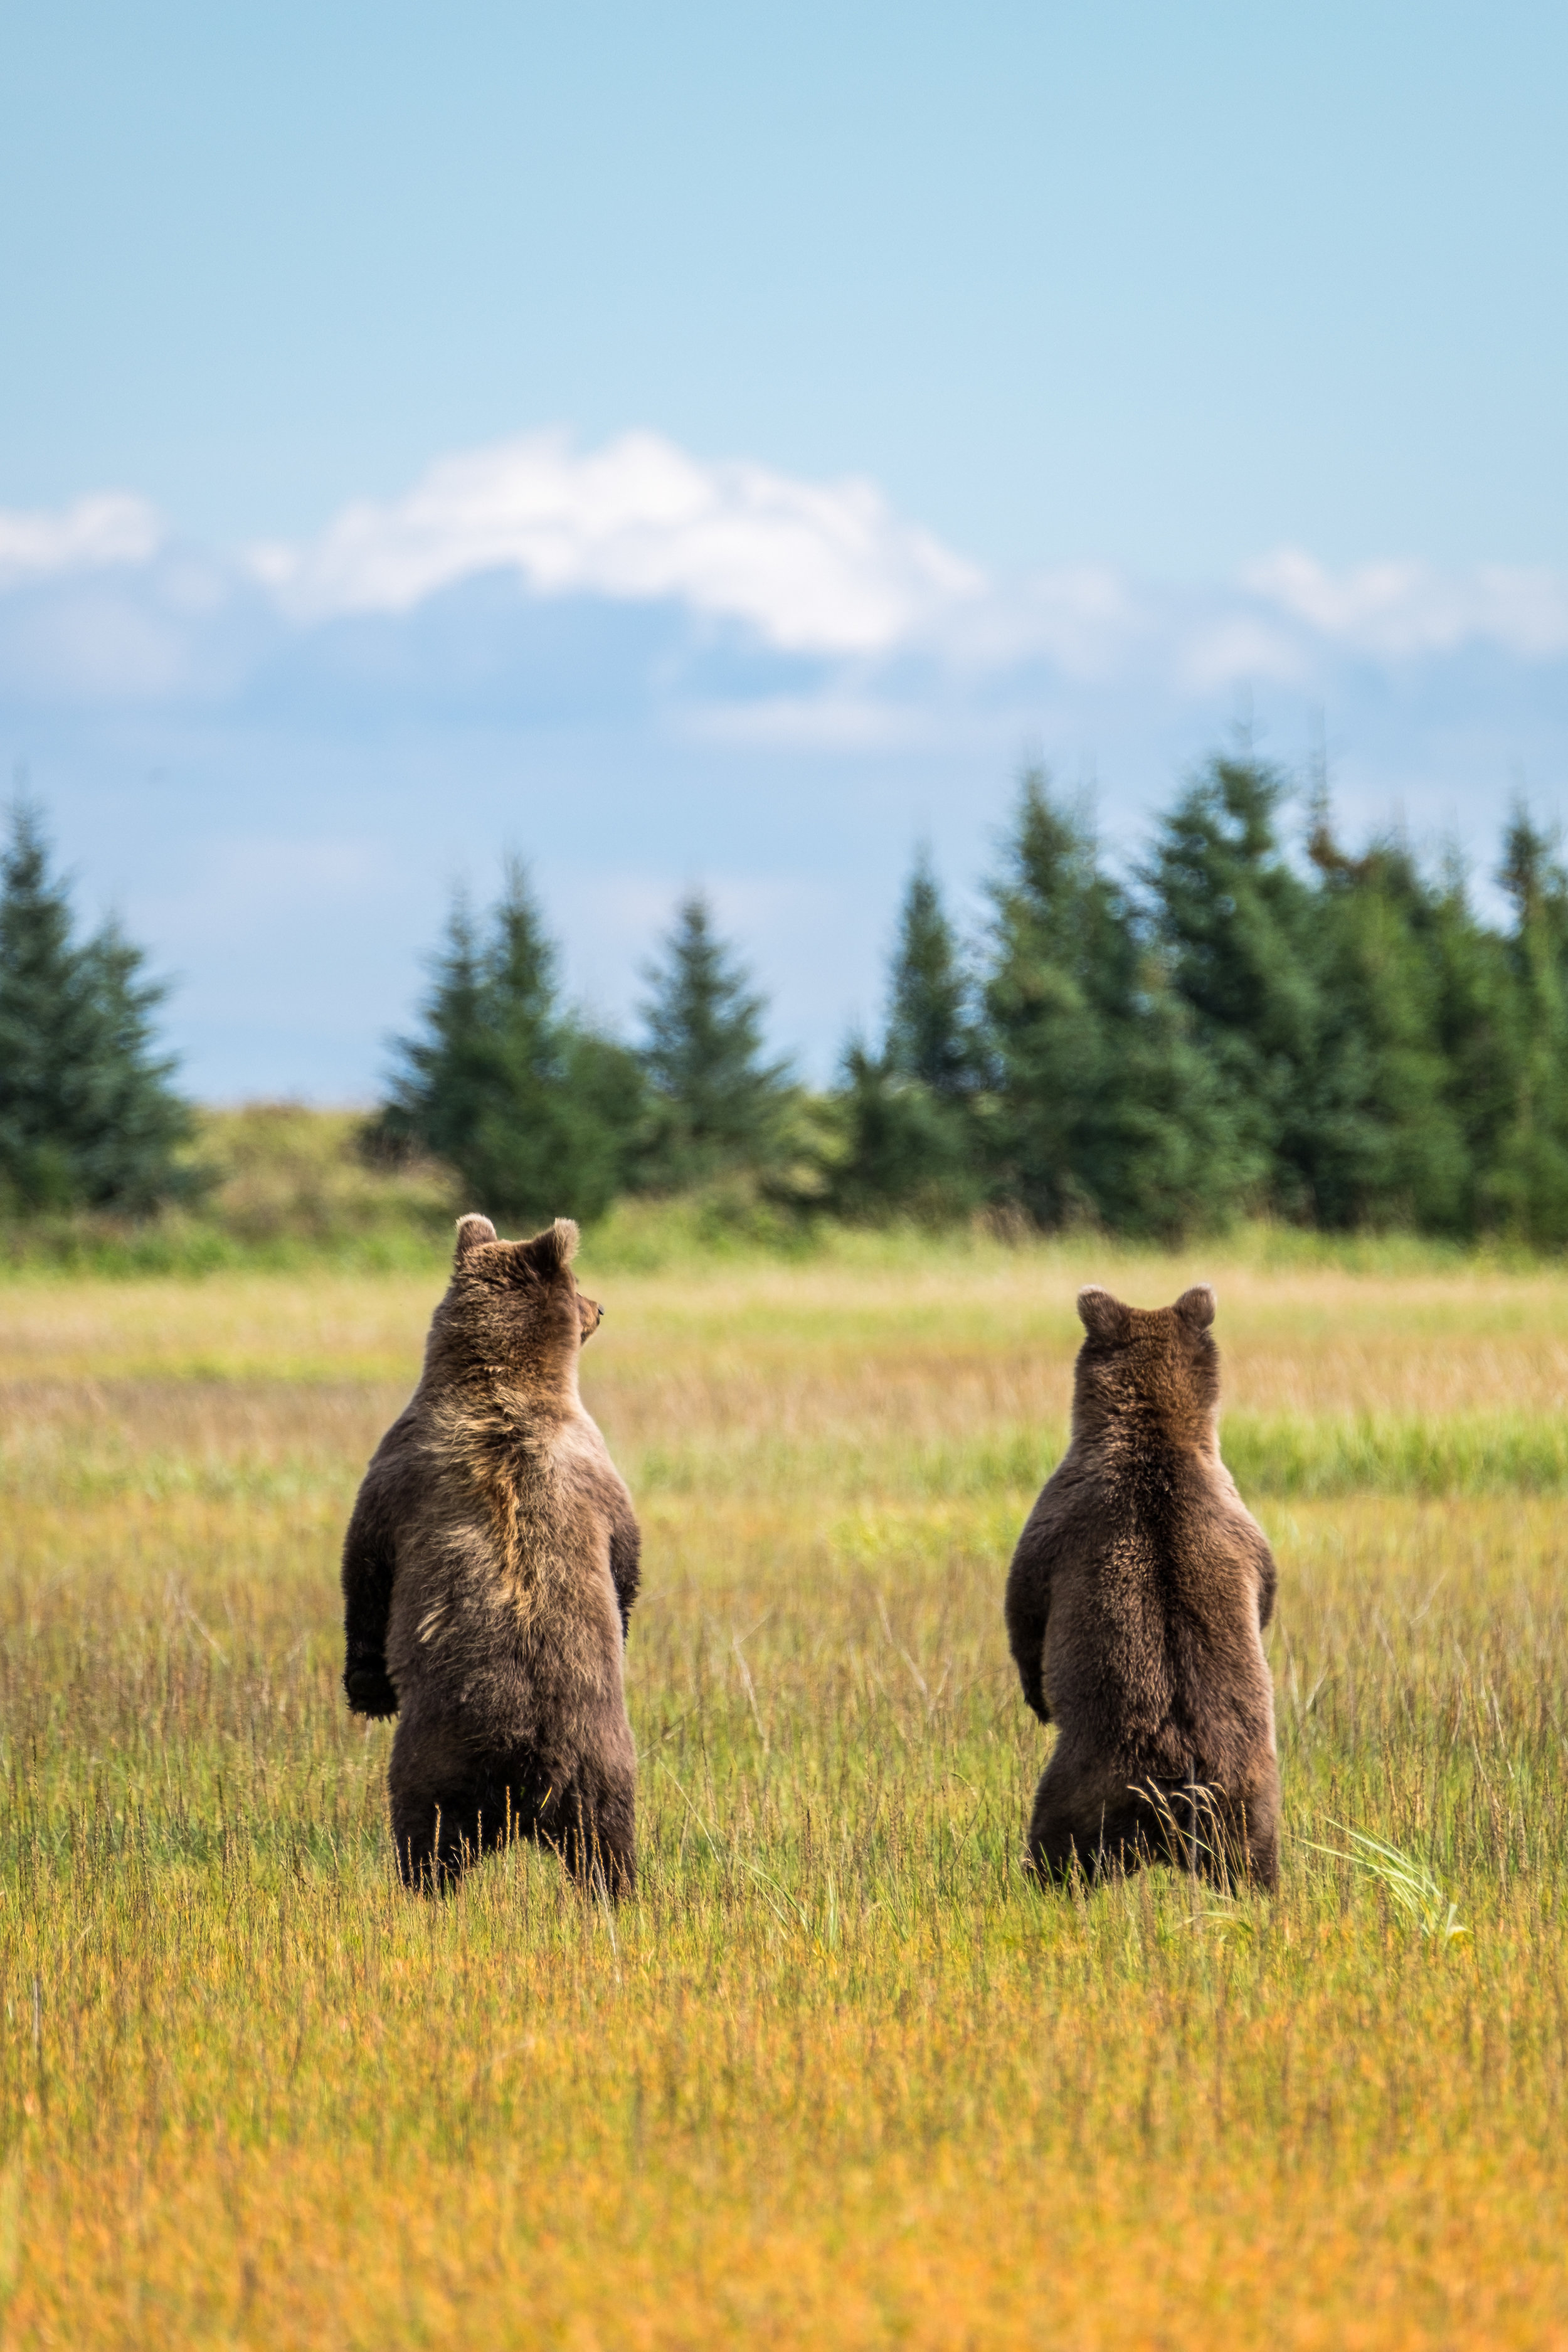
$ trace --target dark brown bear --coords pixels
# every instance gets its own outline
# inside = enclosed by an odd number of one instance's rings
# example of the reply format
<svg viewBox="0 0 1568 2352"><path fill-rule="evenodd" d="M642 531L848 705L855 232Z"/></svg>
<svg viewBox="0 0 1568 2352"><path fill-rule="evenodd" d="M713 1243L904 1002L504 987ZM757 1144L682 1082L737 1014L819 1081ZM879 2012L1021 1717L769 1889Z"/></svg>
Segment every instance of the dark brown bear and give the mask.
<svg viewBox="0 0 1568 2352"><path fill-rule="evenodd" d="M579 1292L570 1264L579 1234L564 1219L528 1242L500 1242L489 1219L470 1214L459 1222L453 1279L432 1320L419 1387L373 1456L351 1519L342 1559L349 1706L361 1715L400 1715L388 1769L392 1829L404 1880L428 1889L442 1885L479 1852L521 1834L552 1844L574 1875L624 1895L634 1885L635 1757L623 1690L623 1640L638 1582L639 1534L628 1495L578 1393L579 1352L602 1310Z"/></svg>
<svg viewBox="0 0 1568 2352"><path fill-rule="evenodd" d="M1218 1354L1211 1334L1215 1297L1207 1286L1191 1288L1171 1307L1145 1312L1126 1307L1099 1286L1083 1289L1077 1303L1087 1334L1077 1360L1070 1447L1033 1508L1012 1561L1005 1606L1010 1643L1029 1706L1058 1727L1058 1742L1038 1787L1028 1837L1031 1864L1044 1876L1160 1858L1199 1868L1221 1883L1247 1879L1269 1891L1277 1886L1279 1797L1271 1680L1260 1637L1273 1607L1277 1574L1268 1546L1220 1459L1217 1436Z"/></svg>

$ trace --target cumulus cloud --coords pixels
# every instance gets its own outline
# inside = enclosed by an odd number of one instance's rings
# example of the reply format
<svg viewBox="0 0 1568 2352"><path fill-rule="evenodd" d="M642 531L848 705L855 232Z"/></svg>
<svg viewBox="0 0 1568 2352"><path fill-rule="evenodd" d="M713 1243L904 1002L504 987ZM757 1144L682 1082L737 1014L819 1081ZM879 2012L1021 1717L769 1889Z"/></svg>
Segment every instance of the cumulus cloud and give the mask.
<svg viewBox="0 0 1568 2352"><path fill-rule="evenodd" d="M994 586L988 594L955 610L945 619L941 648L957 667L977 671L1003 671L1019 661L1045 659L1069 677L1087 681L1106 679L1121 667L1159 625L1149 603L1121 572L1107 565L1081 565L1040 572Z"/></svg>
<svg viewBox="0 0 1568 2352"><path fill-rule="evenodd" d="M83 497L61 510L0 510L0 589L73 572L145 563L156 554L164 540L163 525L155 509L140 498L120 492Z"/></svg>
<svg viewBox="0 0 1568 2352"><path fill-rule="evenodd" d="M510 569L542 597L584 592L623 600L679 599L700 614L743 621L783 652L864 656L889 651L984 589L984 576L930 534L898 519L868 482L806 483L749 462L701 463L653 433L630 433L589 454L578 454L564 435L531 435L438 461L404 499L347 508L314 543L254 550L254 571L302 619L348 613L405 613L438 590L481 572Z"/></svg>
<svg viewBox="0 0 1568 2352"><path fill-rule="evenodd" d="M1375 656L1396 659L1451 652L1468 642L1488 642L1524 659L1552 658L1568 650L1568 575L1549 569L1483 565L1468 573L1446 575L1415 561L1381 561L1333 572L1300 550L1282 549L1247 569L1243 585L1321 637Z"/></svg>
<svg viewBox="0 0 1568 2352"><path fill-rule="evenodd" d="M706 462L646 431L581 451L565 434L533 434L438 459L402 499L344 508L314 540L207 555L173 540L152 505L122 492L87 497L56 511L0 511L0 693L100 698L226 694L289 643L304 651L321 624L353 614L378 621L376 674L387 686L414 676L460 700L524 661L510 603L477 665L470 644L458 665L419 614L441 592L479 576L509 576L537 606L567 597L652 608L697 656L691 665L647 663L641 681L655 702L686 701L686 730L783 746L891 748L931 723L938 709L1061 688L1166 692L1191 703L1243 682L1325 694L1348 665L1440 661L1478 645L1530 665L1568 656L1568 572L1491 564L1450 573L1405 558L1332 569L1297 547L1279 548L1222 584L1163 587L1102 564L992 577L899 514L868 481L805 481L749 461ZM702 624L736 623L749 640L733 666L734 638ZM603 695L605 666L594 656L592 694Z"/></svg>
<svg viewBox="0 0 1568 2352"><path fill-rule="evenodd" d="M1184 623L1177 632L1170 670L1179 685L1200 697L1217 688L1249 683L1304 684L1312 677L1314 647L1301 643L1301 633L1280 625L1272 616L1243 610L1221 612Z"/></svg>

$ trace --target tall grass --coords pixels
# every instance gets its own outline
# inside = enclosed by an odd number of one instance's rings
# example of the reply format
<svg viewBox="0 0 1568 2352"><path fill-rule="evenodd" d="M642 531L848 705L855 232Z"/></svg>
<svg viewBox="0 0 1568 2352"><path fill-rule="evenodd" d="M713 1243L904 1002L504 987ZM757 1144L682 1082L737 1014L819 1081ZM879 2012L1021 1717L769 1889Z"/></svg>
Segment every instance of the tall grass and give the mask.
<svg viewBox="0 0 1568 2352"><path fill-rule="evenodd" d="M647 1577L628 1656L641 1775L642 1889L614 1918L527 1852L495 1859L440 1908L396 1888L382 1820L387 1729L351 1720L339 1700L334 1550L363 1460L411 1381L433 1284L410 1276L14 1285L0 1295L5 1551L0 1591L0 2291L6 2342L85 2346L1079 2346L1551 2344L1568 2341L1565 1920L1568 1899L1568 1628L1553 1468L1565 1285L1550 1274L1121 1262L1120 1285L1146 1303L1213 1273L1232 1405L1226 1441L1279 1553L1282 1602L1273 1643L1289 1833L1279 1900L1224 1902L1165 1874L1042 1901L1017 1870L1023 1820L1048 1743L1017 1698L998 1622L1006 1552L1062 1428L1076 1284L1107 1261L907 1248L886 1262L738 1265L599 1281L610 1315L584 1360L584 1386L642 1503ZM1394 1885L1401 1871L1468 1931L1431 1934ZM1398 1474L1400 1431L1422 1432L1418 1473Z"/></svg>

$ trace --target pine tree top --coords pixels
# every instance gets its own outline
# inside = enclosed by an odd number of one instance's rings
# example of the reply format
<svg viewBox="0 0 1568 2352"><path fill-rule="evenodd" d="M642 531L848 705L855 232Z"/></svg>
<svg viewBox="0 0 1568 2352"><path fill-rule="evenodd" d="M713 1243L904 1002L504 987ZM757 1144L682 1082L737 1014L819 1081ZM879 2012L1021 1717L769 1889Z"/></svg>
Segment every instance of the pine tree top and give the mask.
<svg viewBox="0 0 1568 2352"><path fill-rule="evenodd" d="M660 959L646 971L651 992L642 1009L647 1037L641 1056L655 1099L655 1161L665 1182L698 1181L732 1162L760 1163L767 1155L771 1132L790 1084L787 1066L764 1060L763 1026L765 1003L731 948L717 935L707 898L695 891L681 900Z"/></svg>
<svg viewBox="0 0 1568 2352"><path fill-rule="evenodd" d="M920 849L906 890L893 959L884 1059L890 1074L919 1081L942 1097L957 1099L974 1083L976 1051L969 1016L970 982L926 848Z"/></svg>

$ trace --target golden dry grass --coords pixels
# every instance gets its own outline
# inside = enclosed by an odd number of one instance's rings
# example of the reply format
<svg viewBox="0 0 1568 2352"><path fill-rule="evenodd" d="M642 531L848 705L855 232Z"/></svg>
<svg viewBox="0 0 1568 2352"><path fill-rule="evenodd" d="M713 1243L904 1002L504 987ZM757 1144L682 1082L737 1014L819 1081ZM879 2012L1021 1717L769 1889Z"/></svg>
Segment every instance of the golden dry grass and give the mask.
<svg viewBox="0 0 1568 2352"><path fill-rule="evenodd" d="M1147 1303L1202 1270L1219 1283L1232 1456L1246 1457L1282 1570L1274 1654L1290 1840L1278 1903L1220 1902L1160 1873L1089 1897L1040 1899L1019 1879L1018 1836L1047 1743L1016 1695L998 1613L1007 1550L1063 1425L1077 1280L1106 1270L1093 1255L931 1250L888 1259L612 1277L584 1383L643 1506L647 1577L628 1660L642 1776L643 1892L613 1921L527 1853L489 1863L444 1907L409 1899L392 1882L381 1810L387 1730L350 1720L337 1694L335 1548L363 1460L411 1381L432 1287L415 1278L226 1276L204 1284L16 1283L0 1293L5 1531L0 1597L0 2302L17 2346L1005 2347L1568 2345L1568 1628L1559 1536L1568 1279L1487 1269L1367 1275L1119 1261L1110 1278ZM1469 1933L1422 1933L1373 1874L1311 1849L1387 1837L1432 1870Z"/></svg>

